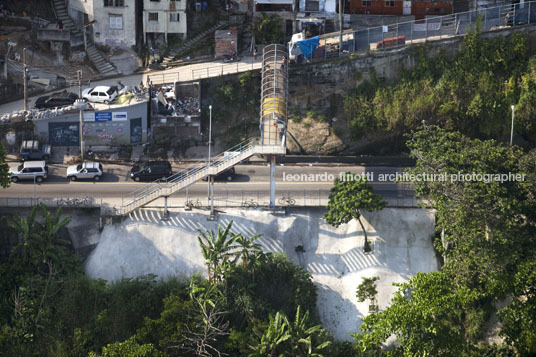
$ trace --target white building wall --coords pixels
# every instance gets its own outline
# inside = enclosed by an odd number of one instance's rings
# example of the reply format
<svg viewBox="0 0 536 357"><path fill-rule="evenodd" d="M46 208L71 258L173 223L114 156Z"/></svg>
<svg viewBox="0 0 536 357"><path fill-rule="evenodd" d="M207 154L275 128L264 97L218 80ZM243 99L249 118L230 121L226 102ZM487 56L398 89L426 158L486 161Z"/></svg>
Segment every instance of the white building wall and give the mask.
<svg viewBox="0 0 536 357"><path fill-rule="evenodd" d="M322 3L324 3L323 8L324 6L324 12L329 13L335 13L336 11L336 0L326 0L319 3L321 4L320 6L322 9Z"/></svg>
<svg viewBox="0 0 536 357"><path fill-rule="evenodd" d="M164 33L167 41L167 34L182 34L185 38L187 31L186 0L174 1L174 5L173 7L169 0L156 1L144 0L143 21L144 40L146 41L147 33ZM158 13L158 21L150 21L149 18L152 13ZM179 21L170 21L170 14L178 14Z"/></svg>
<svg viewBox="0 0 536 357"><path fill-rule="evenodd" d="M70 12L72 10L71 9L86 13L86 14L91 15L92 15L93 11L93 6L94 0L68 0L68 7Z"/></svg>
<svg viewBox="0 0 536 357"><path fill-rule="evenodd" d="M135 0L124 0L124 6L120 7L110 6L104 6L104 0L69 0L68 7L70 16L76 19L76 12L82 12L87 14L90 21L95 21L91 29L93 36L92 38L94 43L103 45L127 47L135 45L136 39ZM113 28L114 24L116 26L120 25L121 28ZM111 24L110 17L115 17ZM119 18L122 20L115 20Z"/></svg>
<svg viewBox="0 0 536 357"><path fill-rule="evenodd" d="M68 0L68 12L71 18L76 22L80 21L80 14L87 14L90 22L94 19L93 14L93 4L94 0ZM80 26L83 23L79 23Z"/></svg>
<svg viewBox="0 0 536 357"><path fill-rule="evenodd" d="M125 7L103 7L104 2L101 0L95 0L94 9L94 14L96 22L93 26L93 34L95 43L104 45L125 47L134 46L136 42L136 29L135 8L134 1L130 0L125 0ZM111 28L111 17L121 17L122 24L122 28L119 29ZM117 21L114 22L117 26Z"/></svg>

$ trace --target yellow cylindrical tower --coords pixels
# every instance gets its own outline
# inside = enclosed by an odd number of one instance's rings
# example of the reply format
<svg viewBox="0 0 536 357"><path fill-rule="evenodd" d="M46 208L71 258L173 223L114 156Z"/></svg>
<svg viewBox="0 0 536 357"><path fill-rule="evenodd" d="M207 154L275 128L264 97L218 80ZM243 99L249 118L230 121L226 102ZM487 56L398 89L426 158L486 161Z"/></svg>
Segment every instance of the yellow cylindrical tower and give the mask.
<svg viewBox="0 0 536 357"><path fill-rule="evenodd" d="M267 45L263 50L262 80L261 93L260 126L262 145L280 145L285 146L287 123L288 82L288 54L285 46L278 44Z"/></svg>

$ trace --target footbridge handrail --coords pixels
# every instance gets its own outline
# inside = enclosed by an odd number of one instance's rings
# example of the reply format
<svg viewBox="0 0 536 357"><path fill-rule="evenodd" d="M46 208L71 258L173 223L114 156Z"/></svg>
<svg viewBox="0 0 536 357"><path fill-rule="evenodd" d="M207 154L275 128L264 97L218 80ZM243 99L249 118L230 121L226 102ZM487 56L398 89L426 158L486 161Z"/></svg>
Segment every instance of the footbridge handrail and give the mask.
<svg viewBox="0 0 536 357"><path fill-rule="evenodd" d="M215 175L226 170L257 153L270 153L275 152L279 153L284 152L284 147L263 147L260 143L260 138L253 138L240 143L209 160L200 161L174 174L166 179L159 179L144 186L144 187L133 192L128 197L123 199L123 203L120 209L120 214L126 214L152 201L161 197L167 197L179 190L187 187L208 175Z"/></svg>

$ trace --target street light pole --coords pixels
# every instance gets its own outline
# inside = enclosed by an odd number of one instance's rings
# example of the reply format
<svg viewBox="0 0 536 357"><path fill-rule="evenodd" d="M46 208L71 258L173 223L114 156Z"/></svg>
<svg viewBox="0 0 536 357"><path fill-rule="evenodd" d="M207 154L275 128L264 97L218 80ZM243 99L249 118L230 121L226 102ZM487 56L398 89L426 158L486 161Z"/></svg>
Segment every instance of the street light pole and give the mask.
<svg viewBox="0 0 536 357"><path fill-rule="evenodd" d="M211 220L215 220L214 209L213 194L213 190L214 176L209 174L208 179L208 185L209 185L208 189L210 204L210 215L208 219ZM209 141L208 162L208 166L210 172L211 156L211 137L212 115L212 105L209 105Z"/></svg>
<svg viewBox="0 0 536 357"><path fill-rule="evenodd" d="M343 19L344 3L343 1L345 0L339 0L339 56L340 56L342 52L343 32Z"/></svg>
<svg viewBox="0 0 536 357"><path fill-rule="evenodd" d="M84 156L83 125L83 115L81 103L78 104L80 105L79 112L79 130L80 150L81 160L83 161L84 160ZM82 70L78 70L77 72L79 91L79 100L82 100L81 79L82 81Z"/></svg>
<svg viewBox="0 0 536 357"><path fill-rule="evenodd" d="M27 80L28 78L27 73L26 54L26 48L23 48L23 86L24 106L24 110L26 113L27 109L28 100L27 91ZM7 62L6 65L7 67Z"/></svg>
<svg viewBox="0 0 536 357"><path fill-rule="evenodd" d="M512 113L511 130L510 144L512 147L513 143L513 136L514 122L514 118L515 106L513 105L511 105Z"/></svg>
<svg viewBox="0 0 536 357"><path fill-rule="evenodd" d="M211 156L211 132L212 114L212 105L209 105L209 140L208 157L208 162L210 166Z"/></svg>

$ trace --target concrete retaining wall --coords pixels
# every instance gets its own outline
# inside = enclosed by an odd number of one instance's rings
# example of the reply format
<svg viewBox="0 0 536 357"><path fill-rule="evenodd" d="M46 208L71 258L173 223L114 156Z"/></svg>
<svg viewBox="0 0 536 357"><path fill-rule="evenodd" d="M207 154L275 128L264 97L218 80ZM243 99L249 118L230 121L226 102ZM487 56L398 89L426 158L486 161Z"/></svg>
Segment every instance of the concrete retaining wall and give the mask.
<svg viewBox="0 0 536 357"><path fill-rule="evenodd" d="M266 251L283 252L292 259L310 272L318 288L318 311L324 325L340 340L349 340L351 332L357 332L363 316L368 314L368 302L358 303L354 294L363 277L379 276L378 287L378 304L381 310L388 306L394 289L392 282L404 282L418 272L436 271L438 267L431 240L434 230L434 214L431 210L387 208L378 213L366 213L363 218L374 251L369 254L363 254L364 237L358 222L353 221L336 229L323 221L324 209L303 209L293 208L289 214L273 214L268 211L254 210L227 209L219 215L219 222L207 222L207 213L195 213L180 211L172 212L169 221L161 221L161 210L138 210L121 224L105 226L101 235L83 238L89 242L99 241L96 247L88 258L85 266L88 276L112 281L151 273L163 278L175 275L190 274L197 271L207 274L197 239L197 229L216 229L218 223L224 225L233 220L233 231L249 236L260 233L265 235L258 240ZM304 252L296 252L296 246L303 246Z"/></svg>

